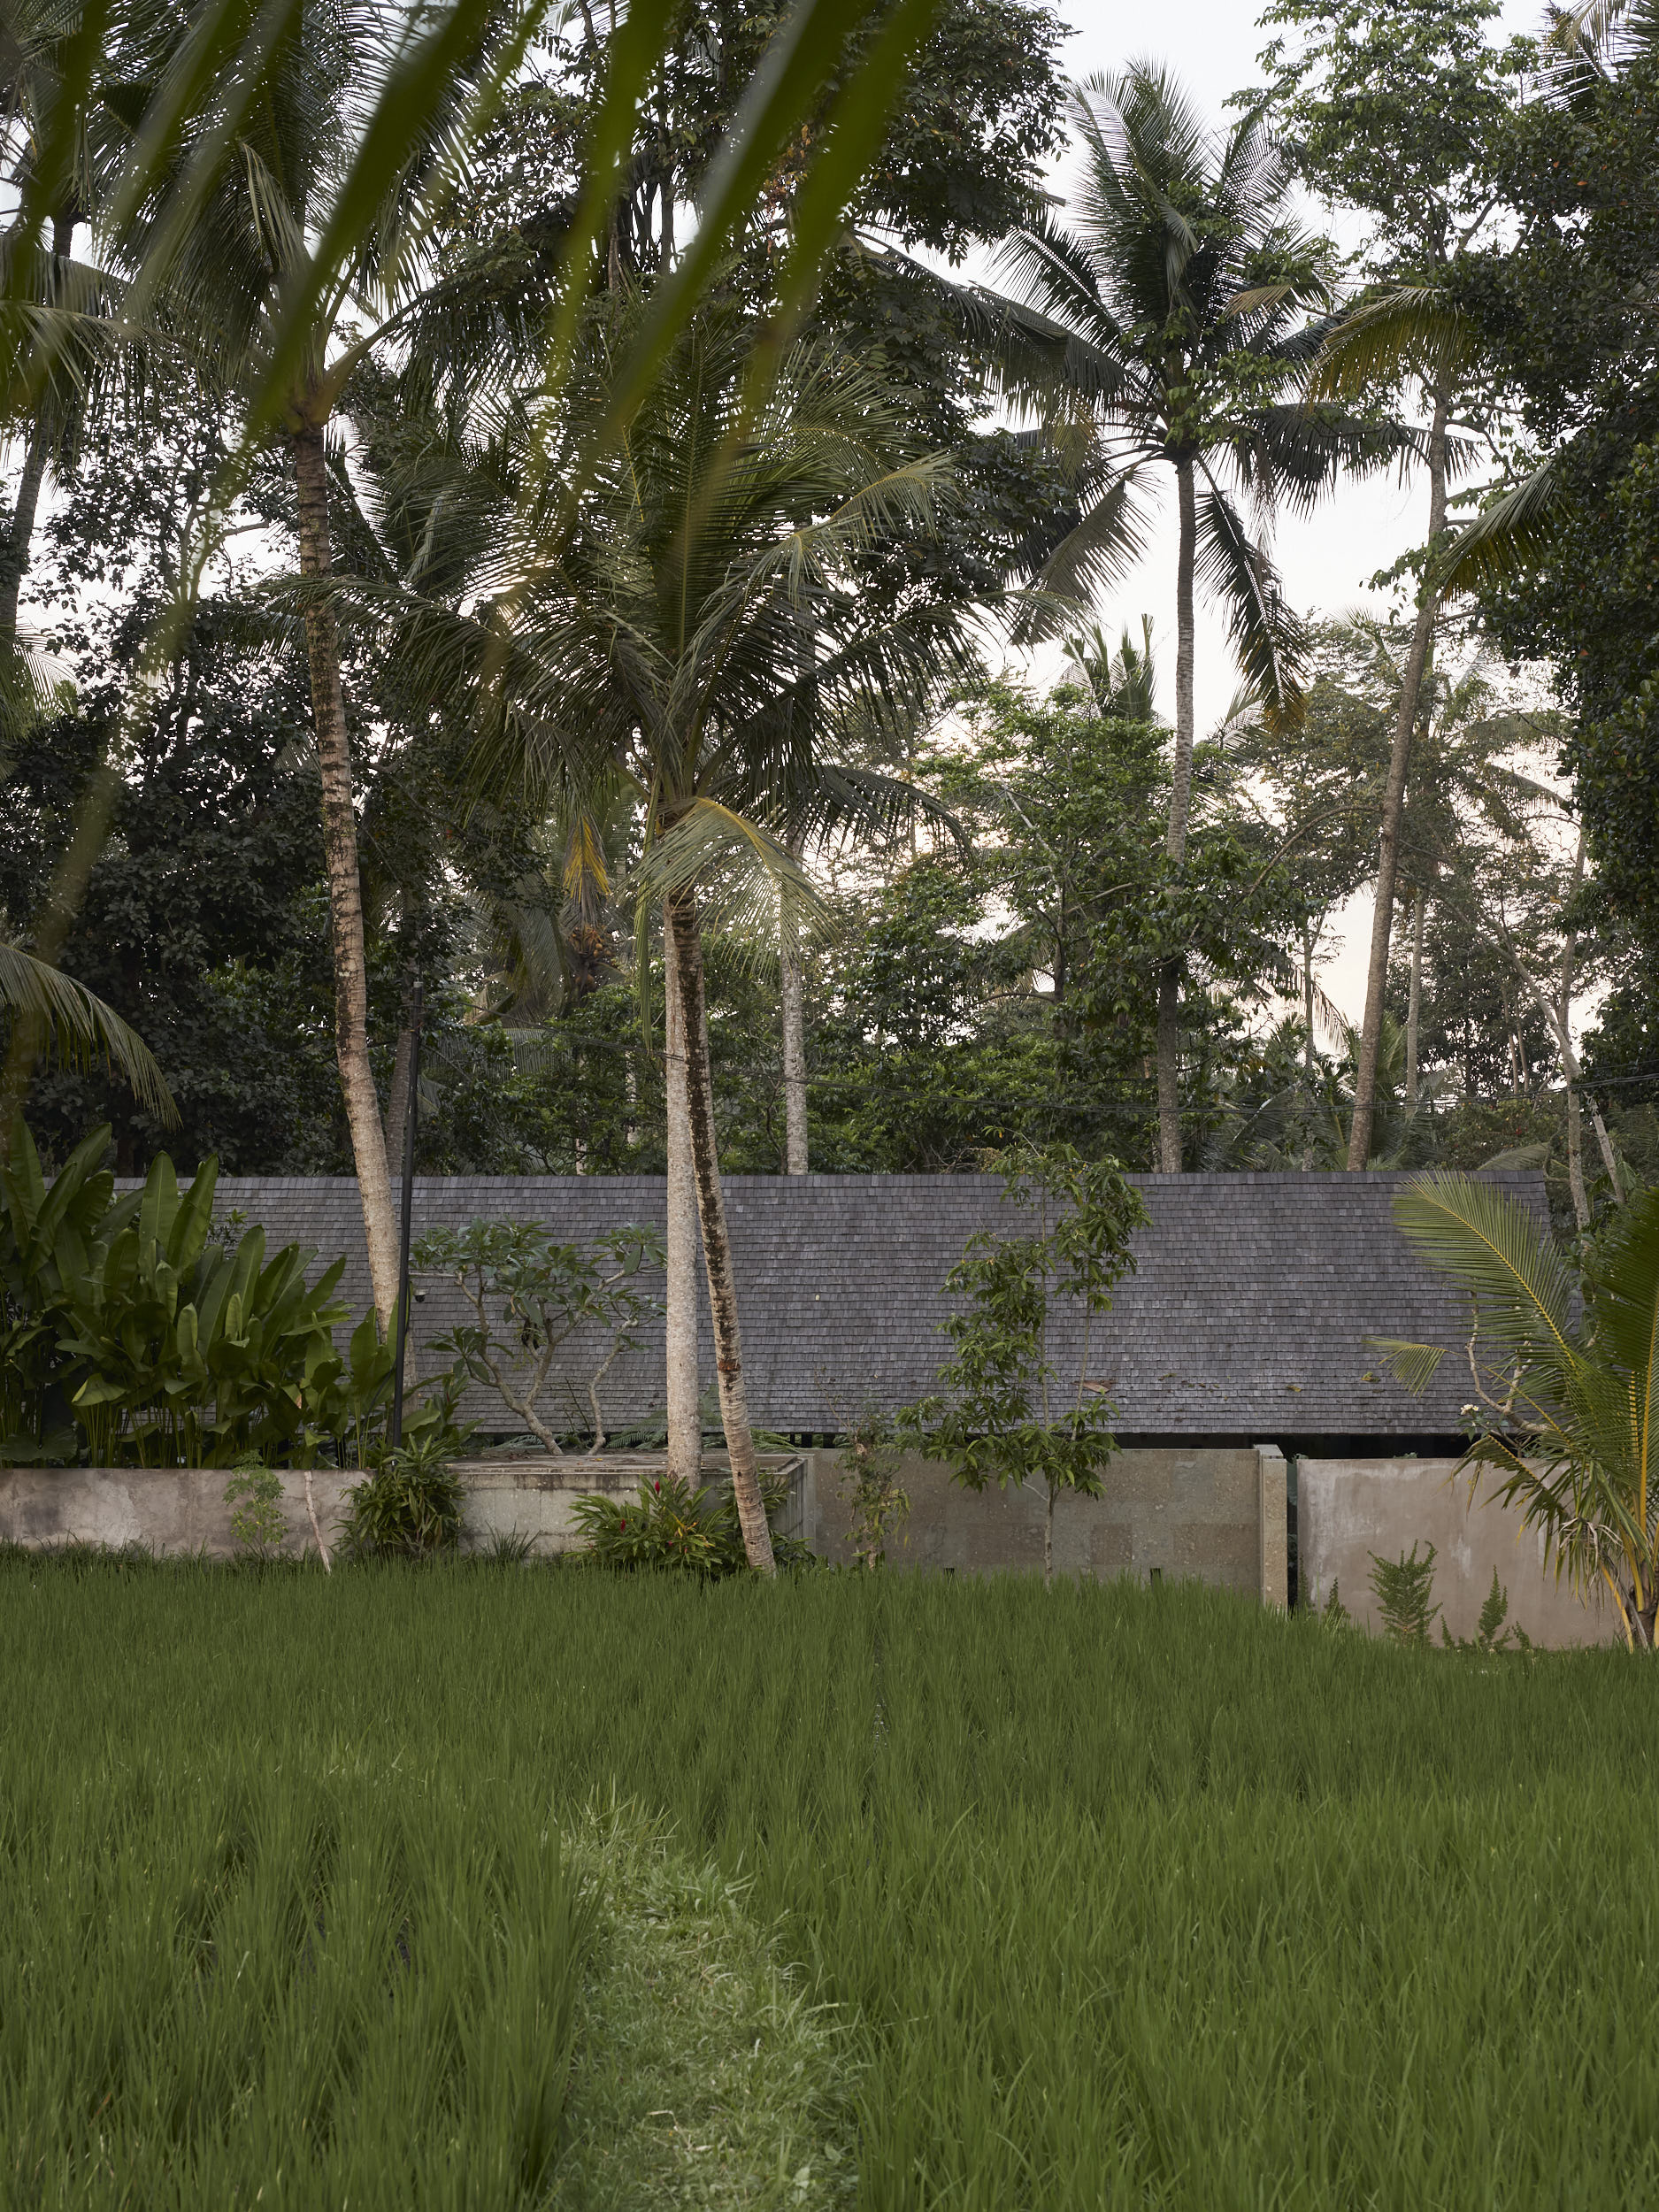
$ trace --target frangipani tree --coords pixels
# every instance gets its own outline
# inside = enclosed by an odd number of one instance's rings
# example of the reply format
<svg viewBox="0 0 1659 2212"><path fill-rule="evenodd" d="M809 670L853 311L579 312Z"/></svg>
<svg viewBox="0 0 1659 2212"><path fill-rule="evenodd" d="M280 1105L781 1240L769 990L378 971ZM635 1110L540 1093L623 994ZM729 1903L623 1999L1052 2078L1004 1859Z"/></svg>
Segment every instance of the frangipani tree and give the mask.
<svg viewBox="0 0 1659 2212"><path fill-rule="evenodd" d="M1195 594L1202 588L1223 608L1245 677L1269 712L1295 710L1302 628L1285 603L1263 528L1280 507L1305 510L1346 470L1364 472L1396 464L1419 442L1412 432L1303 396L1307 361L1317 341L1310 319L1333 304L1331 250L1294 219L1288 169L1255 111L1223 134L1208 129L1169 73L1148 63L1074 86L1069 109L1083 167L1068 214L1012 237L1002 254L1018 303L991 300L1007 390L1044 409L1052 426L1088 431L1094 449L1080 472L1084 511L1043 565L1034 630L1066 618L1141 556L1157 488L1172 479L1178 514L1174 757L1166 852L1178 866L1186 856L1192 783ZM1158 993L1160 1165L1179 1170L1179 1008L1181 963L1166 962Z"/></svg>

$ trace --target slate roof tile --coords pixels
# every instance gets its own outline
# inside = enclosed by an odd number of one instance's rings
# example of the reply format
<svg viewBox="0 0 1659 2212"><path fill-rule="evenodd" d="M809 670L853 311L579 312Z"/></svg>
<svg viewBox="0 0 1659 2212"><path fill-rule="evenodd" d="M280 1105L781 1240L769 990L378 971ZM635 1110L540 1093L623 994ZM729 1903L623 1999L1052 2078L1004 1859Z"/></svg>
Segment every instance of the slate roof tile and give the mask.
<svg viewBox="0 0 1659 2212"><path fill-rule="evenodd" d="M1460 1346L1466 1326L1457 1298L1398 1235L1390 1208L1403 1175L1292 1174L1137 1176L1150 1219L1136 1243L1138 1265L1093 1335L1092 1372L1110 1383L1121 1431L1146 1436L1333 1434L1388 1438L1457 1431L1468 1385L1462 1359L1450 1359L1427 1393L1415 1400L1390 1379L1364 1340L1373 1334ZM760 1425L793 1432L847 1428L868 1401L889 1409L929 1390L947 1348L937 1330L949 1308L941 1286L971 1233L1003 1221L1001 1179L985 1176L731 1177L726 1194L741 1302L749 1408ZM565 1240L585 1241L627 1223L664 1224L664 1187L660 1178L418 1178L411 1208L416 1233L481 1217L541 1221ZM368 1303L368 1275L356 1183L346 1179L222 1178L215 1210L263 1223L272 1248L291 1240L318 1247L319 1266L345 1253L342 1294L356 1310ZM661 1315L641 1329L641 1350L618 1358L603 1386L607 1421L617 1427L660 1409L664 1394ZM546 1398L554 1418L586 1417L585 1380L603 1353L578 1335L551 1379ZM430 1282L414 1323L417 1346L468 1317L457 1293ZM1492 1177L1542 1216L1542 1179L1531 1171ZM1068 1314L1056 1333L1059 1363L1075 1363L1082 1317ZM497 1430L511 1419L492 1396L474 1392L467 1411ZM701 1356L705 1387L715 1380L705 1291L702 1302ZM660 1299L661 1276L641 1286Z"/></svg>

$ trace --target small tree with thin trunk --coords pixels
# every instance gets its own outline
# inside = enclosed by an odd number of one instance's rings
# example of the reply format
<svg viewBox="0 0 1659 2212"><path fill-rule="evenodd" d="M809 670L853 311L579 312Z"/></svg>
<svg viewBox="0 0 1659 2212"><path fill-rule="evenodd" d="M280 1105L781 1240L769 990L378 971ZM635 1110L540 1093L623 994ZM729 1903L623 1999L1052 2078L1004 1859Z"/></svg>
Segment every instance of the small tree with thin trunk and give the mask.
<svg viewBox="0 0 1659 2212"><path fill-rule="evenodd" d="M941 1325L956 1351L939 1372L942 1391L902 1410L897 1425L927 1456L947 1462L954 1477L972 1489L1040 1486L1045 1492L1044 1574L1052 1582L1054 1506L1062 1492L1099 1495L1103 1469L1117 1448L1106 1382L1090 1373L1097 1318L1110 1309L1113 1286L1135 1266L1129 1240L1147 1218L1139 1195L1115 1162L1087 1163L1069 1146L1005 1155L1006 1202L1019 1208L1031 1226L1014 1236L977 1232L947 1280L946 1290L967 1302ZM1054 1338L1062 1300L1082 1307L1083 1326L1074 1375L1062 1371Z"/></svg>

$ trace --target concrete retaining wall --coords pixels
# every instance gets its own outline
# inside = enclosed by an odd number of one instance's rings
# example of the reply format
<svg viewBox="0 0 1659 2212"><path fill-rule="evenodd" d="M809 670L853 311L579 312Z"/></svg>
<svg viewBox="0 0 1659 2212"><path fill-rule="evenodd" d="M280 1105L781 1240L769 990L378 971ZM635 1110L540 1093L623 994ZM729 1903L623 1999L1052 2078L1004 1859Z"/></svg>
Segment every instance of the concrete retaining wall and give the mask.
<svg viewBox="0 0 1659 2212"><path fill-rule="evenodd" d="M41 1549L79 1543L114 1548L135 1545L159 1555L233 1556L232 1508L222 1496L229 1477L224 1470L72 1470L0 1468L0 1540ZM599 1459L526 1457L457 1463L465 1487L463 1545L476 1548L501 1537L526 1537L540 1553L574 1549L581 1540L572 1513L577 1498L592 1494L627 1495L661 1471L661 1456L616 1455ZM355 1474L318 1470L312 1475L313 1497L325 1539L333 1544ZM288 1528L283 1551L292 1555L314 1549L301 1473L284 1472L282 1509ZM802 1532L802 1463L795 1455L762 1455L762 1469L791 1476L791 1497L778 1519L784 1532ZM724 1455L705 1455L704 1479L717 1481L727 1471Z"/></svg>
<svg viewBox="0 0 1659 2212"><path fill-rule="evenodd" d="M1562 1647L1610 1641L1621 1633L1611 1603L1586 1605L1545 1563L1542 1535L1525 1529L1519 1514L1498 1503L1486 1486L1471 1505L1467 1479L1453 1480L1458 1462L1450 1459L1303 1460L1297 1462L1297 1519L1300 1603L1317 1609L1325 1603L1333 1583L1353 1620L1375 1632L1380 1627L1370 1586L1373 1554L1392 1561L1417 1543L1419 1559L1432 1542L1437 1551L1433 1592L1451 1634L1471 1639L1495 1569L1509 1600L1509 1618L1541 1646Z"/></svg>
<svg viewBox="0 0 1659 2212"><path fill-rule="evenodd" d="M1055 1512L1054 1561L1056 1572L1102 1578L1125 1573L1171 1581L1188 1577L1284 1606L1286 1595L1286 1463L1276 1447L1254 1448L1130 1449L1112 1458L1101 1497L1061 1496ZM910 1516L887 1552L888 1564L961 1571L1041 1568L1047 1495L1039 1489L972 1492L952 1479L944 1465L907 1455L898 1478L910 1497ZM850 1563L849 1516L836 1450L807 1452L803 1507L812 1548L832 1561Z"/></svg>

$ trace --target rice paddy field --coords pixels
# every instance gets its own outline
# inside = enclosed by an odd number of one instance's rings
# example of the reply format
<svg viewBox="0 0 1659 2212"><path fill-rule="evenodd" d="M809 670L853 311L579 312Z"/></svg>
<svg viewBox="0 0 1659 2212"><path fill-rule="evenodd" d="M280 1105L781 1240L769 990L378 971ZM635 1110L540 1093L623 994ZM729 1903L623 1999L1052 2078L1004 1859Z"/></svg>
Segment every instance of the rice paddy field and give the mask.
<svg viewBox="0 0 1659 2212"><path fill-rule="evenodd" d="M1659 1673L1617 1651L1498 1662L1389 1648L1200 1590L823 1575L769 1587L485 1566L317 1575L11 1555L0 1559L0 2199L4 2207L520 2208L725 2205L972 2208L1638 2206L1659 2194Z"/></svg>

